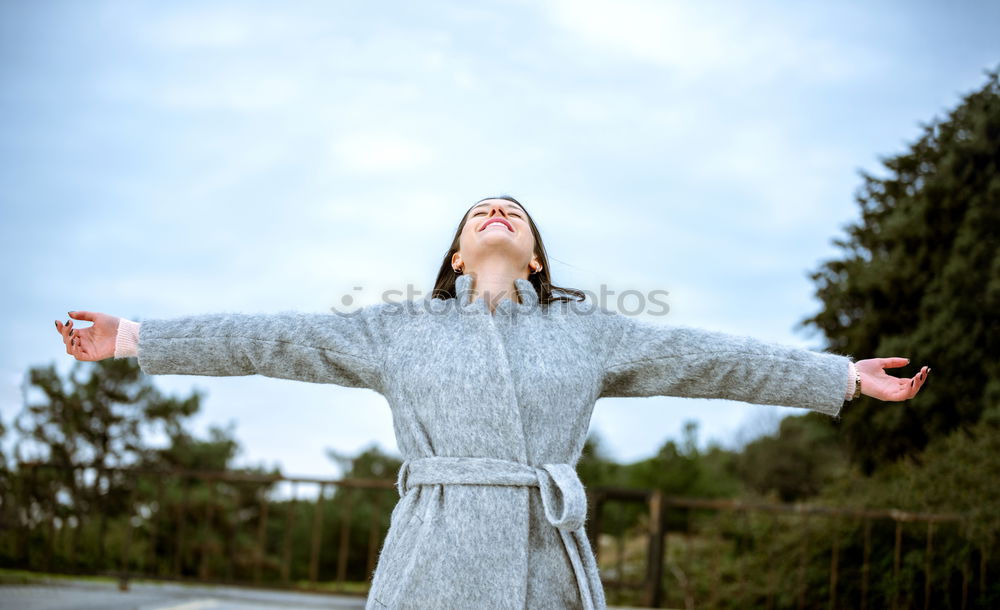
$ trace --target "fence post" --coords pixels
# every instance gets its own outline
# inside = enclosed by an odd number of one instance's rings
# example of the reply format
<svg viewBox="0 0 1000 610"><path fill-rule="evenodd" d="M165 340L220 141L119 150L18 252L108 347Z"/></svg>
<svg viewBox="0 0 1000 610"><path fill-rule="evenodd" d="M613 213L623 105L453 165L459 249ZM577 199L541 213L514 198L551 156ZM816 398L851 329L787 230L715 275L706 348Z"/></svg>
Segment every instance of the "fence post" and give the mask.
<svg viewBox="0 0 1000 610"><path fill-rule="evenodd" d="M227 557L225 582L233 582L236 580L236 561L237 549L239 542L243 524L243 519L240 511L235 511L232 516L231 527L226 529L226 537L224 545ZM243 492L243 486L237 484L233 484L231 489L232 493L232 497L237 498L237 505L241 504L241 496ZM223 489L227 489L224 485Z"/></svg>
<svg viewBox="0 0 1000 610"><path fill-rule="evenodd" d="M341 525L337 564L337 581L340 586L343 586L346 579L347 565L349 547L350 529L354 496L353 490L342 490L348 493L344 493L343 511L341 515Z"/></svg>
<svg viewBox="0 0 1000 610"><path fill-rule="evenodd" d="M176 512L177 516L176 539L173 570L175 578L179 579L181 577L183 560L183 546L185 530L185 510L189 497L189 485L184 477L179 477L180 491L180 501L178 504Z"/></svg>
<svg viewBox="0 0 1000 610"><path fill-rule="evenodd" d="M211 552L213 546L212 542L214 537L213 532L214 508L214 504L216 496L216 481L210 478L204 481L207 487L205 508L202 514L199 530L199 536L201 539L198 572L200 580L209 580L211 575L210 558L214 553Z"/></svg>
<svg viewBox="0 0 1000 610"><path fill-rule="evenodd" d="M260 505L260 514L258 524L258 540L255 555L253 581L255 585L260 585L263 558L266 554L266 544L267 540L266 535L269 508L268 493L266 490L261 496Z"/></svg>
<svg viewBox="0 0 1000 610"><path fill-rule="evenodd" d="M311 551L309 572L309 576L312 586L315 587L318 575L318 563L320 548L320 541L322 529L322 512L326 483L320 483L319 489L314 511L312 530Z"/></svg>
<svg viewBox="0 0 1000 610"><path fill-rule="evenodd" d="M292 532L295 519L295 513L297 509L297 481L292 481L292 495L291 500L288 505L288 512L286 517L285 534L283 548L282 577L282 581L287 585L291 579Z"/></svg>
<svg viewBox="0 0 1000 610"><path fill-rule="evenodd" d="M665 524L664 520L665 510L662 492L658 489L652 491L649 497L649 517L650 527L648 549L648 558L646 580L645 603L647 607L658 608L661 603L663 565L665 541Z"/></svg>

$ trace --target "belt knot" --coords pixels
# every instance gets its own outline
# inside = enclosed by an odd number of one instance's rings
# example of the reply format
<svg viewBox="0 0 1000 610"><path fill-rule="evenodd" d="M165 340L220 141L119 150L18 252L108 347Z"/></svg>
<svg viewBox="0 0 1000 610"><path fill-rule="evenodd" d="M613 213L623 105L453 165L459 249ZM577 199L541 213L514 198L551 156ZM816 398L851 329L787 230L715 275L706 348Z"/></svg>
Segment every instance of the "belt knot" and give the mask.
<svg viewBox="0 0 1000 610"><path fill-rule="evenodd" d="M397 490L402 498L414 486L445 484L507 486L527 486L539 488L546 519L554 526L566 532L583 528L586 515L586 495L582 484L573 466L565 463L545 464L538 467L502 459L466 457L429 457L408 460L401 466L397 479Z"/></svg>

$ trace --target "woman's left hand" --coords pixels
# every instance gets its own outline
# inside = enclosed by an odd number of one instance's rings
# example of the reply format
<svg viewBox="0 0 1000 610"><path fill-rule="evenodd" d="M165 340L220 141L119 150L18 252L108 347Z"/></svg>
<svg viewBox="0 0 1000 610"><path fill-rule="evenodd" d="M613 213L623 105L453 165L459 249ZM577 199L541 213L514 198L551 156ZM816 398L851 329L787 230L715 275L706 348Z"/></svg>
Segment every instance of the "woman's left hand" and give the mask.
<svg viewBox="0 0 1000 610"><path fill-rule="evenodd" d="M912 398L917 394L927 378L930 368L925 366L912 378L900 378L886 374L884 369L902 367L909 363L909 359L894 357L892 358L877 358L862 360L855 362L855 366L861 377L861 393L865 395L885 401L902 401Z"/></svg>

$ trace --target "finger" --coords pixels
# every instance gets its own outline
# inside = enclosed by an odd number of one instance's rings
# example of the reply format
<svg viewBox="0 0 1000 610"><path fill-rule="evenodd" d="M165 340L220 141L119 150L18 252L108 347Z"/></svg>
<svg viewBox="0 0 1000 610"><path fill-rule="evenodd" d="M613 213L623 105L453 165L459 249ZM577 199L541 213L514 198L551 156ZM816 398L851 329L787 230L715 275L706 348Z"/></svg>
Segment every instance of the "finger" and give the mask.
<svg viewBox="0 0 1000 610"><path fill-rule="evenodd" d="M900 357L891 357L887 358L880 358L880 365L884 368L897 368L905 366L910 363L909 359Z"/></svg>
<svg viewBox="0 0 1000 610"><path fill-rule="evenodd" d="M81 347L81 342L79 338L72 338L71 341L72 354L75 358L79 360L83 360L82 352Z"/></svg>
<svg viewBox="0 0 1000 610"><path fill-rule="evenodd" d="M86 354L93 345L94 341L91 332L86 332L91 329L85 329L75 335L77 338L77 343L82 353Z"/></svg>
<svg viewBox="0 0 1000 610"><path fill-rule="evenodd" d="M68 347L70 338L68 332L68 328L62 323L57 321L56 323L65 345Z"/></svg>
<svg viewBox="0 0 1000 610"><path fill-rule="evenodd" d="M926 380L926 366L922 371L913 377L910 381L909 396L907 397L911 398L917 394Z"/></svg>
<svg viewBox="0 0 1000 610"><path fill-rule="evenodd" d="M96 312L84 311L71 311L67 313L71 318L79 320L89 321L93 322L96 321Z"/></svg>

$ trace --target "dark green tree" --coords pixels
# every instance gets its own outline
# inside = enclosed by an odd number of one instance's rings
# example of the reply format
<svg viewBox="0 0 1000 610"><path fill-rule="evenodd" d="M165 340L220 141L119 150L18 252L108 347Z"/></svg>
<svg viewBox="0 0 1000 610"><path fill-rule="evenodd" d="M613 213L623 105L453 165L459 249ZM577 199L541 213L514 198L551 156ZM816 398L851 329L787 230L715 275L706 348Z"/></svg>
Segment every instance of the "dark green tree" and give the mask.
<svg viewBox="0 0 1000 610"><path fill-rule="evenodd" d="M53 365L30 368L25 381L25 403L14 424L19 436L15 446L15 454L19 462L45 462L65 471L82 466L100 469L130 466L140 463L149 451L146 445L146 435L162 433L171 438L182 434L184 420L199 410L202 396L197 392L184 399L164 396L153 386L150 378L142 373L135 359L107 359L96 362L76 362L64 380Z"/></svg>
<svg viewBox="0 0 1000 610"><path fill-rule="evenodd" d="M815 414L783 418L776 434L764 436L747 444L737 459L737 471L747 487L760 494L767 495L774 494L783 502L799 501L815 495L826 485L844 473L846 466L846 457L833 427L829 425L827 416Z"/></svg>
<svg viewBox="0 0 1000 610"><path fill-rule="evenodd" d="M3 442L5 438L6 434L6 426L0 418L0 472L6 471L8 466L6 457L3 448Z"/></svg>
<svg viewBox="0 0 1000 610"><path fill-rule="evenodd" d="M366 582L371 576L375 555L370 555L373 529L380 542L389 528L391 512L399 499L398 491L393 487L378 489L359 487L337 487L330 501L326 503L327 526L323 532L324 548L331 549L320 557L319 575L330 578L337 574L337 555L333 550L339 550L346 524L348 557L345 575L349 581ZM327 454L330 459L339 464L344 472L343 479L395 481L402 461L397 457L382 451L378 446L374 445L351 457L328 448Z"/></svg>
<svg viewBox="0 0 1000 610"><path fill-rule="evenodd" d="M3 448L6 435L6 426L0 418L0 522L7 523L12 523L16 520L15 510L13 504L15 500L12 487L13 480Z"/></svg>
<svg viewBox="0 0 1000 610"><path fill-rule="evenodd" d="M621 465L613 461L605 448L605 444L600 435L592 431L585 442L581 456L576 466L577 472L585 488L608 486L620 486L624 484L621 477Z"/></svg>
<svg viewBox="0 0 1000 610"><path fill-rule="evenodd" d="M17 489L18 521L23 532L16 555L20 566L89 571L104 568L111 559L106 551L107 541L114 535L115 523L126 519L132 509L130 495L132 487L131 477L123 469L141 466L156 452L148 446L148 437L159 432L173 438L183 434L183 421L199 409L201 397L197 392L184 399L163 396L142 373L135 359L109 359L96 362L75 362L64 378L53 365L30 368L23 384L24 406L15 420L14 467L11 476ZM69 559L61 564L51 539L54 521L74 525L62 529L71 540L67 543ZM40 558L38 548L46 548Z"/></svg>
<svg viewBox="0 0 1000 610"><path fill-rule="evenodd" d="M989 72L984 87L966 96L945 118L921 125L924 134L903 153L882 159L887 175L880 177L861 171L864 182L856 195L862 218L846 227L847 237L834 240L843 257L825 262L812 275L823 310L799 324L818 328L826 335L829 350L862 358L878 356L904 356L911 359L911 366L893 371L900 376L912 375L919 365L928 364L934 372L917 398L904 404L887 404L864 397L844 408L841 425L851 458L866 472L923 448L927 442L956 428L971 425L984 417L1000 418L1000 166L1000 84L997 71Z"/></svg>
<svg viewBox="0 0 1000 610"><path fill-rule="evenodd" d="M247 475L278 475L262 468L233 468L233 461L240 449L232 428L211 426L207 438L200 438L180 427L171 431L169 445L147 451L134 476L133 511L142 517L132 520L138 526L133 538L142 545L137 552L143 559L143 570L156 575L251 581L254 577L257 558L257 527L261 519L262 504L268 500L275 486L274 482L217 478L220 473ZM262 549L264 565L277 564L273 549Z"/></svg>

